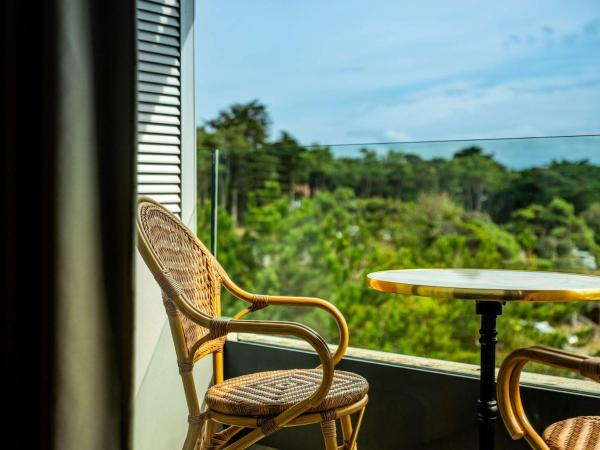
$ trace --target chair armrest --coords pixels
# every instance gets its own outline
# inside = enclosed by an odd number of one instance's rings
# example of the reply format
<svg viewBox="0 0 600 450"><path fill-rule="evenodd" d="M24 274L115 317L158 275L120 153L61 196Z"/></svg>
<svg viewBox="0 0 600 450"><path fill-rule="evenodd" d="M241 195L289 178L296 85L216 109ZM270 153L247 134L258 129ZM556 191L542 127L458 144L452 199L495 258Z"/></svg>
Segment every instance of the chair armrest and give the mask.
<svg viewBox="0 0 600 450"><path fill-rule="evenodd" d="M182 288L169 271L162 269L159 276L155 276L165 296L177 306L188 319L201 326L209 329L210 333L194 344L193 348L197 348L204 341L224 336L231 332L245 332L249 333L283 335L292 336L302 339L309 343L318 354L322 364L324 374L331 372L331 379L333 375L333 362L328 346L322 337L315 331L304 325L291 322L269 321L244 321L220 317L213 317L202 312L187 298ZM194 351L189 355L193 358ZM322 390L318 389L316 393Z"/></svg>
<svg viewBox="0 0 600 450"><path fill-rule="evenodd" d="M323 369L323 381L320 387L308 399L310 404L307 408L314 403L318 404L329 390L333 377L334 366L332 357L326 342L317 332L302 324L290 322L274 321L239 320L220 317L212 317L202 312L191 302L187 299L183 291L168 272L164 272L166 282L161 287L170 300L174 302L187 318L201 326L209 329L210 333L195 344L197 346L206 339L212 339L224 336L231 332L251 333L277 335L292 336L304 340L311 345L318 355Z"/></svg>
<svg viewBox="0 0 600 450"><path fill-rule="evenodd" d="M600 359L543 346L535 346L516 350L507 356L499 369L497 387L498 406L505 425L512 439L516 440L524 437L534 449L547 450L548 446L532 427L527 418L521 401L520 390L520 376L526 364L531 361L537 362L542 364L566 369L578 372L582 375L596 381L600 381Z"/></svg>
<svg viewBox="0 0 600 450"><path fill-rule="evenodd" d="M337 324L339 333L339 342L333 357L333 365L337 365L344 355L348 346L349 340L349 332L346 320L338 308L328 301L318 298L312 297L278 296L262 295L249 293L238 286L224 273L223 280L224 287L236 297L251 303L250 307L244 309L234 316L234 319L240 319L249 313L267 306L271 305L319 308L332 316L335 320Z"/></svg>

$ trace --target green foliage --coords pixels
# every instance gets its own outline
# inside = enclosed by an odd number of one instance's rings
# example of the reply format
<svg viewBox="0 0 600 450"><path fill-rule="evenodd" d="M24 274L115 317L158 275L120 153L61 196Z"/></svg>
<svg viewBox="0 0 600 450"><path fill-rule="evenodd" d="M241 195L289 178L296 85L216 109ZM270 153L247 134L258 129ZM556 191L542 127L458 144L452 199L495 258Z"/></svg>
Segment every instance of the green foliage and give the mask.
<svg viewBox="0 0 600 450"><path fill-rule="evenodd" d="M220 172L219 261L242 287L257 293L306 295L326 298L338 306L349 322L352 346L468 362L478 361L478 321L472 302L383 295L365 287L366 273L392 268L439 267L555 269L585 270L580 252L588 252L592 260L599 255L600 229L600 203L593 203L600 193L600 168L586 163L557 162L545 167L511 172L478 147L462 148L450 159L437 158L429 160L397 150L382 154L365 147L356 158L336 158L329 147L303 147L285 131L275 141L269 141L269 118L264 106L255 102L233 106L198 130L199 199L198 233L206 243L209 236L209 197L210 149L221 148L223 158ZM560 303L536 304L508 304L499 323L501 352L536 343L563 347L578 346L592 353L600 351L590 323L600 320L598 310L588 305ZM325 314L302 308L269 308L254 314L258 318L299 321L319 330L331 343L337 339L337 329ZM226 295L223 300L223 314L233 315L243 306Z"/></svg>
<svg viewBox="0 0 600 450"><path fill-rule="evenodd" d="M506 227L509 231L513 232L523 247L529 252L533 252L540 260L537 264L560 268L571 268L586 269L574 252L578 250L585 250L595 255L599 252L594 239L594 234L583 219L578 217L574 213L574 207L563 199L555 197L545 206L533 204L525 208L514 211L511 216L511 220Z"/></svg>
<svg viewBox="0 0 600 450"><path fill-rule="evenodd" d="M376 293L365 286L364 279L367 272L390 268L431 267L519 267L521 250L515 238L484 215L463 210L444 195L421 196L417 202L358 198L347 188L331 192L322 192L294 207L283 197L271 203L251 207L243 231L231 229L232 222L225 213L221 213L219 257L231 275L251 291L264 293L299 294L328 298L348 317L352 346L476 363L478 357L477 338L478 321L472 302L450 301L414 297L402 298ZM500 324L503 349L536 343L565 346L569 333L559 328L577 312L578 304L509 305ZM272 309L259 313L262 318L300 321L318 329L331 341L335 341L337 330L321 313L299 309ZM534 326L539 321L548 321L557 329L553 332L540 332ZM224 314L233 315L241 306L228 299L224 304ZM204 212L198 229L205 229L208 217ZM577 335L580 343L589 342L590 334Z"/></svg>
<svg viewBox="0 0 600 450"><path fill-rule="evenodd" d="M502 188L492 194L488 210L496 222L503 223L509 220L513 211L524 208L532 204L546 205L555 197L561 198L573 205L576 213L584 211L595 201L600 197L600 167L592 164L585 160L577 162L562 161L553 163L546 167L538 167L512 172L508 181Z"/></svg>
<svg viewBox="0 0 600 450"><path fill-rule="evenodd" d="M593 202L580 216L591 230L594 234L594 238L597 243L600 243L600 202Z"/></svg>

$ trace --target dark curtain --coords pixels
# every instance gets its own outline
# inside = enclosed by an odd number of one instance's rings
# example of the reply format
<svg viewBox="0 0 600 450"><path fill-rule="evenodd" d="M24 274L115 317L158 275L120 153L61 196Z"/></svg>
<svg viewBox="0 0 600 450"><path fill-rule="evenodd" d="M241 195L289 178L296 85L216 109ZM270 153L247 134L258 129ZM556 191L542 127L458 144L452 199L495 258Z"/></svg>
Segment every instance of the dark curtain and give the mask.
<svg viewBox="0 0 600 450"><path fill-rule="evenodd" d="M4 448L109 449L130 447L133 314L133 241L135 146L135 8L134 0L49 0L40 3L20 0L5 0L1 3L2 63L2 191L3 283L2 298L3 430L0 446Z"/></svg>

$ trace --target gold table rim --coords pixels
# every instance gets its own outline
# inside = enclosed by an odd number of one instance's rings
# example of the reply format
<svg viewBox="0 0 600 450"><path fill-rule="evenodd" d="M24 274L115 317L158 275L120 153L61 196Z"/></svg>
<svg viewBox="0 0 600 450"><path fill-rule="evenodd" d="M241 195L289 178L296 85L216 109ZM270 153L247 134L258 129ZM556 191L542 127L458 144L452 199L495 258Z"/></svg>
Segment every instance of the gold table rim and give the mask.
<svg viewBox="0 0 600 450"><path fill-rule="evenodd" d="M543 302L600 301L600 288L586 289L542 290L487 289L483 288L444 287L423 284L405 283L399 282L379 280L371 276L378 273L417 270L466 270L489 271L524 272L549 273L589 276L600 278L594 275L577 274L565 272L536 271L501 269L443 268L413 268L411 269L394 269L372 272L366 275L367 286L372 289L383 292L414 296L453 299L504 301Z"/></svg>

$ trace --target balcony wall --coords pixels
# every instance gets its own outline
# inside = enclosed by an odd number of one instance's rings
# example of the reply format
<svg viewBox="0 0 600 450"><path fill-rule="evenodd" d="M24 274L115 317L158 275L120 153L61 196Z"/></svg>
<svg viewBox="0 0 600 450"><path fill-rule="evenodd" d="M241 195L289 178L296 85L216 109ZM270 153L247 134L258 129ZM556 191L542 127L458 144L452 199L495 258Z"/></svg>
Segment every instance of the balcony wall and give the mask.
<svg viewBox="0 0 600 450"><path fill-rule="evenodd" d="M359 373L370 381L370 397L359 441L361 450L405 449L418 450L441 449L456 450L476 448L477 438L477 424L475 406L478 395L478 381L476 373L468 374L445 371L439 366L435 369L351 358L345 358L337 368ZM556 387L525 386L522 391L525 406L533 425L539 430L551 423L564 418L580 415L600 414L600 392L567 391ZM317 357L304 350L269 346L259 343L230 341L226 344L225 359L226 378L257 371L298 367L315 367L318 363ZM280 449L291 450L323 448L318 426L311 426L282 430L261 443ZM529 448L523 441L512 442L499 419L496 433L498 450ZM563 388L581 386L581 382L565 380Z"/></svg>

